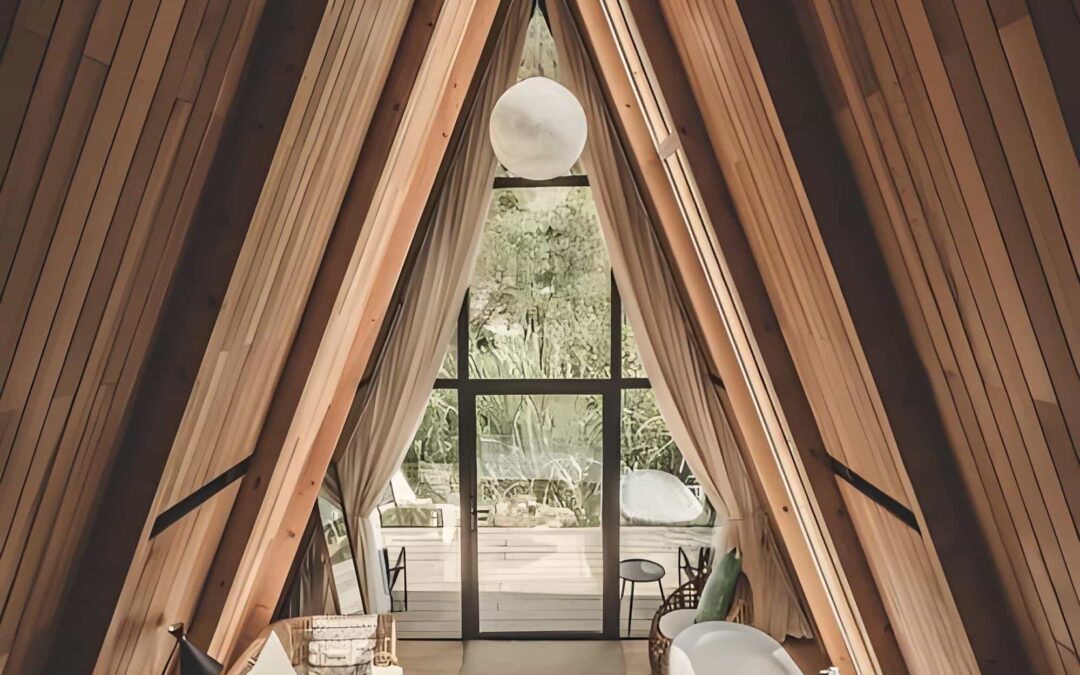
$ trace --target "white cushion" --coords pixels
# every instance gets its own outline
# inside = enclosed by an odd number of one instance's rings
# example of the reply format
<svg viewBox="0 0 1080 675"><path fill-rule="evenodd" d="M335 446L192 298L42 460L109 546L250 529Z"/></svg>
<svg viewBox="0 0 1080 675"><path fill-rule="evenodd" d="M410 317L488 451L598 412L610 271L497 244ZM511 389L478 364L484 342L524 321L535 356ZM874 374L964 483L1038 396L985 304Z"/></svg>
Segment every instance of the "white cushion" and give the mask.
<svg viewBox="0 0 1080 675"><path fill-rule="evenodd" d="M676 609L661 616L658 627L661 634L669 639L673 639L684 630L693 624L697 613L696 609Z"/></svg>
<svg viewBox="0 0 1080 675"><path fill-rule="evenodd" d="M673 641L669 656L669 675L724 675L733 673L763 675L799 675L800 671L780 645L768 635L752 627L726 622L703 622L686 629Z"/></svg>
<svg viewBox="0 0 1080 675"><path fill-rule="evenodd" d="M255 663L248 675L297 675L280 640L275 632L271 631Z"/></svg>

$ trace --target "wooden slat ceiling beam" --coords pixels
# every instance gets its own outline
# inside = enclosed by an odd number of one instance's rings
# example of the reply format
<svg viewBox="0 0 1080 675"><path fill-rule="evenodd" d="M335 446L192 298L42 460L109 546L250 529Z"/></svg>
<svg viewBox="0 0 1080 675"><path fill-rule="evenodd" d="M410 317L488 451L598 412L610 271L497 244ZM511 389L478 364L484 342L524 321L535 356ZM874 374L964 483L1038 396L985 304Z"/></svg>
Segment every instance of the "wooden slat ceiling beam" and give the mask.
<svg viewBox="0 0 1080 675"><path fill-rule="evenodd" d="M1080 587L1071 568L1080 557L1080 99L1074 73L1080 49L1080 14L1071 0L796 0L572 0L649 208L658 223L747 455L826 649L844 673L1080 672ZM338 0L267 3L263 0L11 0L0 9L0 672L159 673L172 644L164 625L194 618L194 638L221 658L233 653L269 622L440 167L500 8L495 0ZM160 513L249 455L250 473L150 540L147 533ZM915 514L914 531L832 474L832 455Z"/></svg>
<svg viewBox="0 0 1080 675"><path fill-rule="evenodd" d="M739 7L782 131L814 218L806 220L821 238L823 266L829 266L836 279L838 303L844 306L854 331L846 334L863 365L867 396L883 412L882 435L891 434L894 452L865 443L844 447L844 454L866 464L870 453L881 452L881 463L895 462L897 477L907 485L893 484L913 505L924 538L883 538L882 518L869 518L871 507L851 494L864 522L864 539L881 586L909 596L890 598L890 613L912 670L963 672L975 669L967 659L946 657L947 652L962 656L965 632L979 670L1031 671L1034 667L1025 654L1020 623L1012 611L994 568L983 563L991 557L972 502L962 487L963 479L935 402L933 392L906 321L856 181L793 7L741 1ZM906 561L931 563L922 574ZM988 613L987 607L1003 608Z"/></svg>
<svg viewBox="0 0 1080 675"><path fill-rule="evenodd" d="M915 496L904 460L912 462L921 486L939 498L928 502L938 537L880 536L890 528L872 502L845 488L845 502L854 521L909 669L918 672L976 672L976 659L1027 670L1027 658L1007 613L998 626L986 608L1005 600L992 572L968 587L966 580L988 555L971 509L958 489L958 471L939 455L949 443L931 404L932 390L920 376L919 363L897 306L889 307L892 283L880 273L878 246L868 234L855 183L843 184L847 164L834 139L833 146L812 96L822 96L813 72L797 67L808 59L788 6L667 0L662 5L704 116L715 154L719 159L787 342L830 452L913 510L924 534L931 530ZM947 583L935 544L948 547L949 563L956 589ZM773 53L751 43L745 19L754 18L756 30ZM769 65L768 75L785 80L770 92L761 63ZM791 130L781 125L775 108L783 100ZM800 164L793 159L788 131L797 134ZM966 626L956 608L957 597L978 607L966 606ZM977 657L968 641L978 644Z"/></svg>
<svg viewBox="0 0 1080 675"><path fill-rule="evenodd" d="M1080 165L1076 159L1076 74L1063 78L1064 61L1080 47L1062 40L1079 29L1074 3L1044 2L825 2L804 2L806 33L820 36L817 52L835 117L923 367L933 387L933 398L991 551L982 565L995 571L1007 595L1005 603L983 610L994 618L1011 611L1028 651L1039 659L1027 672L1080 673L1080 600L1074 567L1080 553L1080 369L1080 226ZM950 569L949 584L962 583Z"/></svg>
<svg viewBox="0 0 1080 675"><path fill-rule="evenodd" d="M214 636L226 601L236 580L238 569L282 449L319 346L329 324L334 304L364 226L381 173L388 160L422 64L422 60L430 45L443 0L417 0L409 16L396 54L355 167L302 319L253 453L252 462L246 474L191 622L190 636L197 644L208 645ZM276 565L285 560L285 555L268 560L268 565ZM292 531L293 522L283 526Z"/></svg>
<svg viewBox="0 0 1080 675"><path fill-rule="evenodd" d="M324 7L322 3L275 3L266 8L251 50L250 64L238 88L235 106L224 131L222 145L213 162L169 293L166 299L141 381L134 395L128 423L122 432L113 471L102 490L104 500L87 539L86 552L63 605L57 635L75 636L63 650L54 650L47 672L87 672L92 669L119 596L183 414L272 159L272 151L283 128Z"/></svg>
<svg viewBox="0 0 1080 675"><path fill-rule="evenodd" d="M327 4L309 54L204 355L134 555L96 665L96 671L109 674L160 672L173 641L161 628L172 621L188 619L193 612L238 490L234 485L152 539L148 537L155 516L252 452L323 254L412 4L344 0Z"/></svg>
<svg viewBox="0 0 1080 675"><path fill-rule="evenodd" d="M73 570L101 569L79 563L109 470L118 463L118 442L134 401L158 392L145 386L152 342L177 265L229 114L263 7L261 0L203 0L184 3L169 0L58 2L3 2L3 54L0 58L0 298L0 501L2 614L0 618L0 671L37 673L53 651L49 646L66 590L85 591L72 585ZM86 644L67 640L64 648L77 651ZM109 584L103 576L89 575L90 584ZM80 626L96 629L83 614Z"/></svg>
<svg viewBox="0 0 1080 675"><path fill-rule="evenodd" d="M357 387L360 382L443 157L473 83L473 76L499 13L499 3L422 0L414 9L378 112L360 158L308 308L303 327L277 392L282 404L272 411L229 525L194 622L194 637L224 657L246 646L269 623L297 549L296 533L313 507Z"/></svg>
<svg viewBox="0 0 1080 675"><path fill-rule="evenodd" d="M575 6L643 188L686 289L690 305L725 385L728 401L747 452L810 607L823 644L834 663L850 672L903 672L905 668L867 562L841 498L819 432L784 341L776 329L777 321L745 237L736 219L702 121L659 8L650 1L625 3L615 0L599 4L581 0ZM667 131L678 135L679 149L661 158ZM648 61L638 61L641 53L632 53L635 43L648 50Z"/></svg>

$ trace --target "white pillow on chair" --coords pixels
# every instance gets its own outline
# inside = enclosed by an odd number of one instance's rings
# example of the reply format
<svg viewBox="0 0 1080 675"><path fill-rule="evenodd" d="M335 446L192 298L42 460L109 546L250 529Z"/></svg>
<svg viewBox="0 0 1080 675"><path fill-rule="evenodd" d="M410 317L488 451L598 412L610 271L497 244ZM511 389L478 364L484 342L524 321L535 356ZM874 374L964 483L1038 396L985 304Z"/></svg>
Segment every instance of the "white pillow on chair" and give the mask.
<svg viewBox="0 0 1080 675"><path fill-rule="evenodd" d="M676 609L661 616L659 622L658 627L661 634L665 637L672 640L680 633L687 628L694 624L697 613L697 609Z"/></svg>
<svg viewBox="0 0 1080 675"><path fill-rule="evenodd" d="M271 631L254 665L247 675L297 675L280 640L275 632Z"/></svg>

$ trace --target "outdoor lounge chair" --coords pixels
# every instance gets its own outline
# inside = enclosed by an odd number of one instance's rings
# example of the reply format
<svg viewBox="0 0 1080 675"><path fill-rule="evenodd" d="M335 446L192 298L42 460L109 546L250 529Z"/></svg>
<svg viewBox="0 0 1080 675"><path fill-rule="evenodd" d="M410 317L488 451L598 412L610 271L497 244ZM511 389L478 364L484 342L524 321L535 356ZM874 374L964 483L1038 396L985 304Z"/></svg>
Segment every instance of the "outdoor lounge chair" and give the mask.
<svg viewBox="0 0 1080 675"><path fill-rule="evenodd" d="M394 509L404 513L410 513L414 516L407 518L402 526L441 528L444 544L453 541L454 531L458 524L459 506L454 504L436 504L431 498L419 498L402 472L398 470L391 478L389 486L390 499L378 507L381 522L385 522L384 515Z"/></svg>

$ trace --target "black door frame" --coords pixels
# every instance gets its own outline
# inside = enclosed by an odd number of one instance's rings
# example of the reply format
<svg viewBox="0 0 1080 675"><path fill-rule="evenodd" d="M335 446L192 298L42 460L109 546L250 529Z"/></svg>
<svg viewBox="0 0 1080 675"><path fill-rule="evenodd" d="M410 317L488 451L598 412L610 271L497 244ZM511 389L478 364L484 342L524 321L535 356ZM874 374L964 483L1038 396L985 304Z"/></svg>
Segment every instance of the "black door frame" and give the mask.
<svg viewBox="0 0 1080 675"><path fill-rule="evenodd" d="M455 347L457 356L457 377L438 379L434 388L457 390L459 415L458 434L461 529L462 639L619 639L620 601L618 590L618 575L620 540L620 516L619 491L621 456L621 399L623 390L651 388L647 378L623 378L622 373L622 306L617 287L611 279L610 377L594 379L474 379L469 377L468 356L469 327L468 323L469 301L467 294L458 318ZM480 631L476 495L477 481L476 396L493 395L599 395L602 400L602 476L601 511L603 594L602 631L485 632Z"/></svg>

